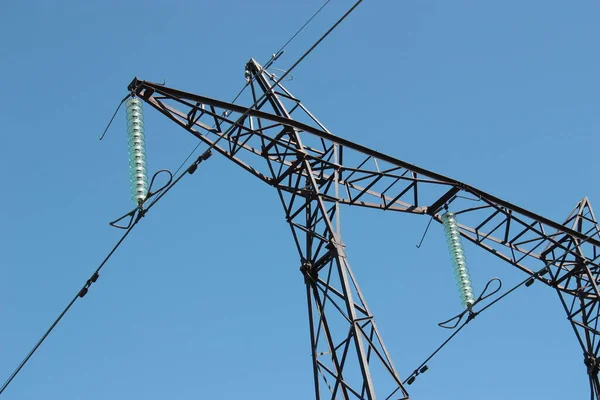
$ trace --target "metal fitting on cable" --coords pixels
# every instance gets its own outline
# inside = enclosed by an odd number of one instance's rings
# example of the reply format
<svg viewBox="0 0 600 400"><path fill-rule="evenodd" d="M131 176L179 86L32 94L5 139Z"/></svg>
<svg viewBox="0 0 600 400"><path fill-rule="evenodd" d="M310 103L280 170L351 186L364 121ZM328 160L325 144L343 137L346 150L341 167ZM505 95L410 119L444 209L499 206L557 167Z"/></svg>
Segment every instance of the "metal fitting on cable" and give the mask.
<svg viewBox="0 0 600 400"><path fill-rule="evenodd" d="M98 272L95 272L90 279L88 279L86 283L83 288L82 288L78 294L79 297L82 298L87 294L89 288L92 284L96 282L99 276Z"/></svg>
<svg viewBox="0 0 600 400"><path fill-rule="evenodd" d="M212 156L212 151L209 149L199 156L195 162L190 165L190 167L188 167L187 171L190 175L195 173L199 164Z"/></svg>
<svg viewBox="0 0 600 400"><path fill-rule="evenodd" d="M415 370L411 376L410 376L406 382L408 385L412 385L418 376L428 370L428 366L427 365L423 365L420 369Z"/></svg>

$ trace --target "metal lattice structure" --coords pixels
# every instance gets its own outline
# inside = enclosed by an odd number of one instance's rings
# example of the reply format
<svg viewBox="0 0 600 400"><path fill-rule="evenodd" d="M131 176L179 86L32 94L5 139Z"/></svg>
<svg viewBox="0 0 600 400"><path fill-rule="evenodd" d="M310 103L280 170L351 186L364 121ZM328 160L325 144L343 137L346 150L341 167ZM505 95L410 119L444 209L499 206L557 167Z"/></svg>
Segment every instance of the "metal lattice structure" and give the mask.
<svg viewBox="0 0 600 400"><path fill-rule="evenodd" d="M465 184L333 135L309 111L297 98L253 59L245 66L254 105L250 108L178 90L154 83L136 79L128 86L131 92L221 154L276 190L280 199L300 257L300 266L306 289L316 399L408 399L408 395L396 370L346 257L339 229L339 208L345 206L365 207L385 211L427 215L440 222L443 211L448 208L461 217L460 232L463 237L529 275L557 291L582 348L594 399L600 399L598 350L600 345L598 326L600 292L598 288L600 232L588 200L583 199L564 224L557 223Z"/></svg>

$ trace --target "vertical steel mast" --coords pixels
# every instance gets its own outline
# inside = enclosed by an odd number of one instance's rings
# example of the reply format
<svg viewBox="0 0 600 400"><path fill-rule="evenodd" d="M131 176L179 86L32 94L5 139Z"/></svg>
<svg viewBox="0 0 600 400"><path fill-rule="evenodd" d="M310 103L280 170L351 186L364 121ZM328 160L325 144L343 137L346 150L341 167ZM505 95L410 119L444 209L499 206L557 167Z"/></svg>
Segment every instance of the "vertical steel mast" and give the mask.
<svg viewBox="0 0 600 400"><path fill-rule="evenodd" d="M403 400L409 398L390 356L348 261L339 230L339 202L334 200L339 194L341 176L337 170L342 161L343 155L338 145L310 136L302 135L302 130L284 123L275 122L224 107L220 103L210 104L176 95L170 89L134 80L130 86L130 90L158 110L246 170L276 189L300 257L299 269L304 279L308 309L312 363L316 399L394 399ZM328 130L291 94L254 60L250 60L246 66L246 77L250 85L254 105L251 110L278 117L285 121L304 118L324 131ZM202 117L213 121L212 127L201 121ZM177 109L167 103L171 100L177 100ZM316 154L323 162L314 162ZM188 108L188 113L182 113L181 108Z"/></svg>
<svg viewBox="0 0 600 400"><path fill-rule="evenodd" d="M600 399L600 382L598 376L600 369L600 361L598 357L600 346L600 332L598 328L600 316L600 304L598 300L600 296L599 284L600 270L593 262L600 257L597 247L590 244L588 240L574 237L557 231L558 243L548 245L541 255L548 266L550 279L557 292L583 352L584 361L589 378L592 399ZM564 225L593 239L600 239L600 230L588 198L583 198L564 222Z"/></svg>
<svg viewBox="0 0 600 400"><path fill-rule="evenodd" d="M276 164L288 166L284 170L271 168L270 184L276 187L301 259L300 269L306 286L311 348L316 399L376 399L378 393L385 398L407 399L408 395L397 373L347 259L339 229L339 202L335 201L326 203L323 197L339 191L339 176L335 170L328 179L319 179L319 166L312 162L306 156L308 147L302 140L298 129L286 127L278 135L279 142L273 142L263 147L261 154L269 160L276 160ZM272 81L255 61L251 61L246 67L255 80L251 83L254 103L262 104L254 85L260 87L260 94L266 94L265 101L272 107L274 114L291 119L291 112L301 106L295 98L281 87L275 88L270 85ZM383 366L389 381L386 394L379 385L377 392L370 368L374 362ZM330 148L332 162L338 164L340 159L336 145ZM290 110L282 100L284 96L295 103ZM259 119L257 129L264 129L263 123ZM327 129L315 119L322 130Z"/></svg>

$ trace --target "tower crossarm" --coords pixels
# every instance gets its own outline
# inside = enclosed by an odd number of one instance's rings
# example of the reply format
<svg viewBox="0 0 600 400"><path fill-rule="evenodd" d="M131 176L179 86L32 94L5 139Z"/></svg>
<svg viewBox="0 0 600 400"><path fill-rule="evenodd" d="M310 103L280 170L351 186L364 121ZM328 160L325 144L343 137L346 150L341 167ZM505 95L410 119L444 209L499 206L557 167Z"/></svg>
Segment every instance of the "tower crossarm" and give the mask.
<svg viewBox="0 0 600 400"><path fill-rule="evenodd" d="M187 92L150 82L134 79L128 89L158 111L236 164L277 190L301 260L301 269L307 289L316 397L375 399L375 384L370 375L370 363L379 362L387 372L389 387L377 391L408 400L408 395L381 339L377 326L360 290L344 253L339 228L339 206L360 207L427 216L440 223L445 211L452 211L457 218L459 233L471 242L530 275L531 281L538 280L556 289L583 351L594 399L600 400L600 357L600 290L600 232L588 200L584 199L564 223L559 223L469 185L358 144L333 134L271 73L251 59L246 66L246 80L250 90L249 107ZM345 363L350 352L358 363Z"/></svg>
<svg viewBox="0 0 600 400"><path fill-rule="evenodd" d="M155 83L134 79L129 86L130 90L160 112L204 142L213 146L220 153L266 183L300 198L308 195L299 183L303 179L307 179L303 161L309 161L314 178L320 187L319 195L323 201L389 211L428 215L438 222L446 208L450 209L458 216L461 234L470 241L550 286L575 294L564 282L578 263L565 263L550 256L561 250L567 258L582 259L581 249L570 245L573 241L586 244L588 253L583 256L590 269L600 271L599 257L600 241L590 232L581 232L498 198L474 187L358 144L329 132L290 92L252 59L246 67L251 78L250 85L257 101L251 108L179 90ZM536 273L545 265L557 267L561 271L543 276ZM284 105L290 110L289 114L280 112ZM595 294L587 293L588 298L595 298ZM256 93L264 93L260 98Z"/></svg>

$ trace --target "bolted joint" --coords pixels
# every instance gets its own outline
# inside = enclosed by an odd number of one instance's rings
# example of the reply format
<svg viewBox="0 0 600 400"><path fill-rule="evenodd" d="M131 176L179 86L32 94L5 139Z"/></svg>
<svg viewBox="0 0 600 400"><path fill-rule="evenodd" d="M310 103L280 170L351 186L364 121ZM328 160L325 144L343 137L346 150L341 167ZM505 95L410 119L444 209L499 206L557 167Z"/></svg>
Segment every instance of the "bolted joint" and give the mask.
<svg viewBox="0 0 600 400"><path fill-rule="evenodd" d="M127 89L131 92L135 92L138 88L140 86L140 82L137 77L134 77L130 84L128 85Z"/></svg>
<svg viewBox="0 0 600 400"><path fill-rule="evenodd" d="M331 238L329 242L325 244L325 247L328 251L332 257L337 257L339 254L339 250L337 246L335 244L333 240Z"/></svg>
<svg viewBox="0 0 600 400"><path fill-rule="evenodd" d="M325 247L329 252L332 257L345 257L344 247L343 243L336 242L336 238L330 238L330 240L326 243Z"/></svg>
<svg viewBox="0 0 600 400"><path fill-rule="evenodd" d="M308 153L303 149L297 149L296 152L296 157L298 161L304 161L308 157Z"/></svg>
<svg viewBox="0 0 600 400"><path fill-rule="evenodd" d="M600 371L600 365L599 361L595 356L588 354L584 354L584 364L586 365L588 374L593 376L597 376L599 371Z"/></svg>
<svg viewBox="0 0 600 400"><path fill-rule="evenodd" d="M315 282L318 278L318 270L314 268L314 265L310 262L306 261L301 265L300 270L304 277L305 284L310 284Z"/></svg>

